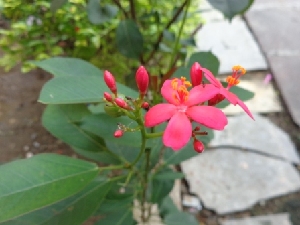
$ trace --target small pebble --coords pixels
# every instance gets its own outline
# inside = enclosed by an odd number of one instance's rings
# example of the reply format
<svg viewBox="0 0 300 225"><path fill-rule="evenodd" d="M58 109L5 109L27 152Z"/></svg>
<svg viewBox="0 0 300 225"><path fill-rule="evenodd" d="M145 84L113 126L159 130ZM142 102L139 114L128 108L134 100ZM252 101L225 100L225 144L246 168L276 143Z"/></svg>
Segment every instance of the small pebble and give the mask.
<svg viewBox="0 0 300 225"><path fill-rule="evenodd" d="M33 153L31 152L27 152L26 154L26 158L31 158L33 155Z"/></svg>
<svg viewBox="0 0 300 225"><path fill-rule="evenodd" d="M27 145L25 145L23 148L24 151L27 151L31 148Z"/></svg>
<svg viewBox="0 0 300 225"><path fill-rule="evenodd" d="M32 140L36 139L37 135L36 133L32 133L34 134L30 134L32 135L30 136Z"/></svg>
<svg viewBox="0 0 300 225"><path fill-rule="evenodd" d="M199 199L196 197L191 195L185 194L183 195L182 204L183 206L188 207L194 208L198 210L199 211L201 211L203 207L202 206Z"/></svg>
<svg viewBox="0 0 300 225"><path fill-rule="evenodd" d="M39 143L35 141L34 140L33 145L35 148L39 148L40 147L40 143Z"/></svg>

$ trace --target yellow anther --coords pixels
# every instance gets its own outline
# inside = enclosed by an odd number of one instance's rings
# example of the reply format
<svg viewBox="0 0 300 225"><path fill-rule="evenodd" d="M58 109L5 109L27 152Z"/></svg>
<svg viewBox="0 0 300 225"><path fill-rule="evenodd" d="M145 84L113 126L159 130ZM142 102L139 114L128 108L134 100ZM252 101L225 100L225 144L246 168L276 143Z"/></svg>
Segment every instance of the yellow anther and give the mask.
<svg viewBox="0 0 300 225"><path fill-rule="evenodd" d="M229 76L226 78L226 82L231 86L234 86L238 84L239 84L240 81L237 79L231 76Z"/></svg>
<svg viewBox="0 0 300 225"><path fill-rule="evenodd" d="M240 72L243 76L246 72L246 69L239 65L236 65L232 67L233 72Z"/></svg>
<svg viewBox="0 0 300 225"><path fill-rule="evenodd" d="M174 78L171 82L171 85L174 90L177 90L178 88L178 78Z"/></svg>

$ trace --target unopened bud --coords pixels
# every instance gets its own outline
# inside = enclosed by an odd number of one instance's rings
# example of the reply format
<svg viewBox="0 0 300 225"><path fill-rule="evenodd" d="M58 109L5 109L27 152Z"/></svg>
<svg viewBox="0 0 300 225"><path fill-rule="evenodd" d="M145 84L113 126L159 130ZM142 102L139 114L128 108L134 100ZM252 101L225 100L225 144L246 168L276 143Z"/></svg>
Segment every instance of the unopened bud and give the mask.
<svg viewBox="0 0 300 225"><path fill-rule="evenodd" d="M190 75L192 84L192 86L196 86L201 84L202 82L202 72L200 64L197 62L195 62L192 66L190 71Z"/></svg>
<svg viewBox="0 0 300 225"><path fill-rule="evenodd" d="M113 75L108 71L106 71L108 70L104 71L104 80L109 89L115 94L117 93L117 89L115 79Z"/></svg>
<svg viewBox="0 0 300 225"><path fill-rule="evenodd" d="M204 148L204 144L200 141L196 139L194 139L194 141L193 146L195 151L199 153L202 153L203 152L205 147Z"/></svg>
<svg viewBox="0 0 300 225"><path fill-rule="evenodd" d="M137 71L136 74L136 82L140 93L143 97L146 93L148 88L149 82L149 76L147 70L144 68L146 67L140 66Z"/></svg>
<svg viewBox="0 0 300 225"><path fill-rule="evenodd" d="M141 106L142 108L147 109L149 108L149 103L147 102L143 102Z"/></svg>
<svg viewBox="0 0 300 225"><path fill-rule="evenodd" d="M121 130L116 130L114 134L115 139L116 138L119 138L123 136L124 132Z"/></svg>
<svg viewBox="0 0 300 225"><path fill-rule="evenodd" d="M126 101L121 98L117 98L116 97L115 102L119 107L124 109L128 109L128 104L125 102Z"/></svg>
<svg viewBox="0 0 300 225"><path fill-rule="evenodd" d="M108 92L104 92L104 97L106 101L111 102L112 102L112 97Z"/></svg>

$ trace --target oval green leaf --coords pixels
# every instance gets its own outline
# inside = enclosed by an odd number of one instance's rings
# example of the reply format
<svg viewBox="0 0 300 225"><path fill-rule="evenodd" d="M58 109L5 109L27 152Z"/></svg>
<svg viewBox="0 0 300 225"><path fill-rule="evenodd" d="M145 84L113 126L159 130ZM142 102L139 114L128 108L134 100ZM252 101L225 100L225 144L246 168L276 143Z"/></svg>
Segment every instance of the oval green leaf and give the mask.
<svg viewBox="0 0 300 225"><path fill-rule="evenodd" d="M99 170L96 164L64 156L52 154L41 154L28 159L19 160L0 166L0 222L2 222L14 218L57 202L78 192L93 180L99 172Z"/></svg>
<svg viewBox="0 0 300 225"><path fill-rule="evenodd" d="M222 12L223 15L230 20L236 15L244 13L251 5L254 1L255 0L208 0L208 1L213 7L221 12Z"/></svg>
<svg viewBox="0 0 300 225"><path fill-rule="evenodd" d="M143 37L136 23L132 20L127 19L129 20L124 20L120 22L116 30L116 39L117 47L120 52L120 53L129 58L134 58L138 59L141 55L143 51Z"/></svg>
<svg viewBox="0 0 300 225"><path fill-rule="evenodd" d="M116 16L118 12L118 8L114 5L108 4L103 5L101 2L101 0L89 0L88 2L87 9L88 17L91 23L96 24L101 24L106 22L112 19Z"/></svg>
<svg viewBox="0 0 300 225"><path fill-rule="evenodd" d="M103 72L92 64L85 61L81 59L76 58L60 57L55 57L47 59L40 61L32 61L31 63L54 75L55 77L62 76L84 76L82 77L91 76L103 76Z"/></svg>

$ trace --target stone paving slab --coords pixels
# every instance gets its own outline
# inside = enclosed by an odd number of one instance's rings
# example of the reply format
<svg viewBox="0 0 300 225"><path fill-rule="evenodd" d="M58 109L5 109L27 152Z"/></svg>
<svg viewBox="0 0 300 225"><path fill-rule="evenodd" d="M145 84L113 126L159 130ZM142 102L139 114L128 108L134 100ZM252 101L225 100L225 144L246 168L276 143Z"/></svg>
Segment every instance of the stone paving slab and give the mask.
<svg viewBox="0 0 300 225"><path fill-rule="evenodd" d="M282 112L282 107L278 95L273 87L272 83L264 83L266 72L259 72L254 73L249 73L245 75L241 81L238 86L246 89L255 93L253 98L245 102L248 107L252 113L261 113L278 112ZM244 112L241 107L230 104L230 105L223 109L224 113L228 115L232 115L239 114Z"/></svg>
<svg viewBox="0 0 300 225"><path fill-rule="evenodd" d="M300 160L296 148L294 144L291 140L288 134L274 124L268 119L258 114L254 114L255 122L247 115L244 112L241 116L228 117L228 124L223 131L216 131L214 138L208 146L214 147L223 146L233 146L238 148L254 150L262 153L263 154L269 155L281 158L293 163L300 164Z"/></svg>
<svg viewBox="0 0 300 225"><path fill-rule="evenodd" d="M197 49L201 51L207 51L211 50L219 58L221 63L220 68L220 73L231 73L232 66L239 64L243 66L248 70L262 70L267 69L267 65L265 59L252 35L248 29L244 21L239 17L234 18L231 23L230 21L224 19L223 15L213 8L205 1L201 1L199 8L203 11L201 15L206 22L206 23L199 32L194 36L197 44Z"/></svg>
<svg viewBox="0 0 300 225"><path fill-rule="evenodd" d="M300 62L300 2L297 0L288 0L284 1L280 0L271 1L256 1L253 7L245 14L249 25L261 46L262 49L266 56L274 76L283 98L288 108L295 123L297 123L300 127L300 101L299 94L300 84L299 80Z"/></svg>
<svg viewBox="0 0 300 225"><path fill-rule="evenodd" d="M275 214L263 216L260 216L248 218L239 219L229 220L222 222L221 225L292 225L289 219L289 214L287 213L282 213L280 214Z"/></svg>
<svg viewBox="0 0 300 225"><path fill-rule="evenodd" d="M290 163L247 151L229 149L208 150L186 161L181 164L182 170L186 175L186 178L190 186L190 192L198 195L206 208L212 209L221 214L231 213L237 211L241 211L249 208L259 201L270 198L290 193L300 189L300 178L298 172Z"/></svg>

